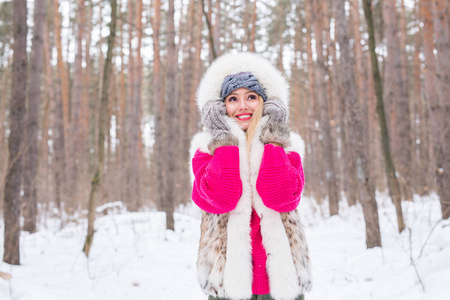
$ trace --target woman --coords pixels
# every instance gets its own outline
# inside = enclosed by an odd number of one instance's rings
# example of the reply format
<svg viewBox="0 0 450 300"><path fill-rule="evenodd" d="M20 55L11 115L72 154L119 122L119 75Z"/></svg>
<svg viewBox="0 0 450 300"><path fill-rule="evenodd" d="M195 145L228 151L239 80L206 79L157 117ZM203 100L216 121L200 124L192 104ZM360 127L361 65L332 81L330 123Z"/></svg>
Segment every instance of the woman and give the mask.
<svg viewBox="0 0 450 300"><path fill-rule="evenodd" d="M304 184L304 178L301 160L304 150L304 143L300 136L290 132L287 126L288 114L288 85L282 74L266 60L254 53L226 54L214 61L205 74L198 89L197 101L206 131L199 133L193 138L191 148L193 184L192 199L202 210L201 234L197 264L199 281L203 290L213 299L303 299L303 293L311 288L311 281L308 248L299 216L296 210Z"/></svg>

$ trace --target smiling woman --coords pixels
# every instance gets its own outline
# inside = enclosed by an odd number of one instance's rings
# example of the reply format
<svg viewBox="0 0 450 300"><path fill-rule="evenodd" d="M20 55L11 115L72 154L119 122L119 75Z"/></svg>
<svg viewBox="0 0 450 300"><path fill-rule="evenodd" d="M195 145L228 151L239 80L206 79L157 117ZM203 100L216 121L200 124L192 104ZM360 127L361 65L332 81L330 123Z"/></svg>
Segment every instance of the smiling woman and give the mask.
<svg viewBox="0 0 450 300"><path fill-rule="evenodd" d="M253 116L258 107L263 105L263 101L261 97L255 92L242 87L234 91L228 96L226 97L225 101L227 113L228 116L236 120L240 126L242 130L246 131L249 126ZM261 99L261 101L258 100Z"/></svg>
<svg viewBox="0 0 450 300"><path fill-rule="evenodd" d="M291 133L287 125L288 117L288 86L282 74L265 59L250 53L227 54L216 60L207 71L199 86L197 102L201 112L202 122L208 131L199 133L193 139L191 147L193 188L192 199L202 210L201 234L197 265L198 277L201 287L210 299L304 299L303 293L311 288L308 248L300 219L296 209L299 203L304 184L304 177L301 158L304 152L304 142L297 134Z"/></svg>

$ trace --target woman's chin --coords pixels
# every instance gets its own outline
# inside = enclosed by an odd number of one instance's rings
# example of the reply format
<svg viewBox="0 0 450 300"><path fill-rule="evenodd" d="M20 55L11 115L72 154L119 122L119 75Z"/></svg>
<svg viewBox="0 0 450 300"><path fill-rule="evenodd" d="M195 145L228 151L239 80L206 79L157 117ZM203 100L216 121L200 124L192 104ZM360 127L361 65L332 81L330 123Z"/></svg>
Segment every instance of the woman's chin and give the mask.
<svg viewBox="0 0 450 300"><path fill-rule="evenodd" d="M248 128L250 124L250 120L246 121L241 121L237 119L236 119L238 124L243 131L246 131Z"/></svg>

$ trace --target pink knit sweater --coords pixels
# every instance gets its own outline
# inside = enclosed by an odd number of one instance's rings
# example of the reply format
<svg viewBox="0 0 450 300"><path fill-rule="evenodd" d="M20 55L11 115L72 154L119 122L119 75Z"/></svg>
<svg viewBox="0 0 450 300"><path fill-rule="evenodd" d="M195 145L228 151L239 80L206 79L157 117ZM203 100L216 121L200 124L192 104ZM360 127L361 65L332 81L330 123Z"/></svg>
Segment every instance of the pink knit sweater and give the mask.
<svg viewBox="0 0 450 300"><path fill-rule="evenodd" d="M195 179L192 194L193 201L204 211L215 214L220 214L232 211L236 206L242 193L242 185L239 168L239 150L237 146L224 146L216 149L214 156L197 150L193 158L192 162ZM264 204L268 207L279 212L286 212L294 210L298 206L304 183L304 174L299 153L293 152L286 154L283 148L267 144L264 148L264 152L256 185L256 189ZM269 280L266 269L267 256L262 241L260 219L255 210L253 209L250 223L251 227L253 278L252 293L261 295L270 293Z"/></svg>

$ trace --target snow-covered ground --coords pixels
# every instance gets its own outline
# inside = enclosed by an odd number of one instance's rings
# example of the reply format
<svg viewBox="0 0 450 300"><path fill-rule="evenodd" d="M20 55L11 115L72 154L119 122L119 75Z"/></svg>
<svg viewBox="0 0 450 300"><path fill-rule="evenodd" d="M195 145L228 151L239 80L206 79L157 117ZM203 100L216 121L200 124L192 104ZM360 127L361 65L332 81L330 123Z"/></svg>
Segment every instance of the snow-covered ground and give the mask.
<svg viewBox="0 0 450 300"><path fill-rule="evenodd" d="M172 232L164 230L164 214L160 212L122 213L98 218L95 225L97 230L89 259L81 252L86 230L86 222L69 223L62 230L57 219L49 219L40 224L38 234L21 234L21 266L13 266L0 262L0 271L13 275L9 282L0 278L0 299L112 299L189 300L206 299L197 283L195 266L200 227L199 211L193 205L180 209L176 216L176 231ZM402 203L408 228L401 234L397 233L395 210L389 198L380 193L378 199L383 248L366 249L363 215L360 207L348 207L342 202L340 216L327 217L327 206L317 206L314 200L306 197L301 200L300 209L306 228L313 267L314 286L312 291L306 294L307 300L380 299L413 300L417 299L442 300L450 299L450 220L440 221L440 206L435 196L415 198L414 202ZM3 221L0 225L0 255L3 256Z"/></svg>

